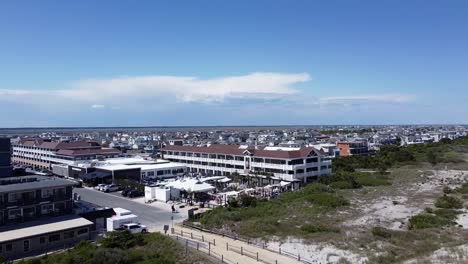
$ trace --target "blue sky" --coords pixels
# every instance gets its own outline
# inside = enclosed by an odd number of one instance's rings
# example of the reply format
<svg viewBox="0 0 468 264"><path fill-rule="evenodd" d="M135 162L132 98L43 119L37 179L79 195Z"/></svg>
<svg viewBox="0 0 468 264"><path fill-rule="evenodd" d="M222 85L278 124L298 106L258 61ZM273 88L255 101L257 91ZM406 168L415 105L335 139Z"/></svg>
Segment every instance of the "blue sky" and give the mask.
<svg viewBox="0 0 468 264"><path fill-rule="evenodd" d="M172 1L19 1L0 1L0 113L0 127L45 126L109 126L242 125L447 123L468 123L468 1L458 1Z"/></svg>

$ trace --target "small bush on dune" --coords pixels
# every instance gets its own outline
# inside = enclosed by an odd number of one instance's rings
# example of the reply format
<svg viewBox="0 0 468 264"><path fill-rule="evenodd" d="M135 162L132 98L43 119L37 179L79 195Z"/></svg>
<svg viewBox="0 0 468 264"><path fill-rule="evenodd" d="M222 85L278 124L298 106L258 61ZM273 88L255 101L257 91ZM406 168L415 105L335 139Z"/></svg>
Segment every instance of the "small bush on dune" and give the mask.
<svg viewBox="0 0 468 264"><path fill-rule="evenodd" d="M435 206L439 208L456 209L464 208L463 207L463 201L456 197L445 195L441 197L435 202Z"/></svg>
<svg viewBox="0 0 468 264"><path fill-rule="evenodd" d="M392 232L389 230L385 228L381 227L374 227L371 229L371 233L375 236L385 238L391 238L392 236Z"/></svg>
<svg viewBox="0 0 468 264"><path fill-rule="evenodd" d="M301 231L308 234L314 233L331 232L339 232L339 230L338 229L325 226L321 225L305 225L301 227Z"/></svg>
<svg viewBox="0 0 468 264"><path fill-rule="evenodd" d="M416 229L433 228L437 228L449 226L454 225L455 223L449 219L435 215L427 214L421 214L411 217L409 220L409 229L412 230Z"/></svg>

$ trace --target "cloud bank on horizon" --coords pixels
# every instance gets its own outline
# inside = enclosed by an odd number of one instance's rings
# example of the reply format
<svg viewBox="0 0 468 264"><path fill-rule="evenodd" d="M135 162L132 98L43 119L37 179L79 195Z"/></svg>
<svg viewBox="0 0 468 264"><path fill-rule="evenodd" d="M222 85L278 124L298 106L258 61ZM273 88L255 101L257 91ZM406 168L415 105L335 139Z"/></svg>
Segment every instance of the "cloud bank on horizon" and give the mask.
<svg viewBox="0 0 468 264"><path fill-rule="evenodd" d="M34 109L33 113L41 116L42 120L41 124L60 125L64 123L77 126L96 125L183 125L188 122L192 125L212 125L211 121L221 125L240 124L286 124L304 122L314 122L307 119L317 114L324 116L336 114L337 111L353 112L388 105L402 105L414 102L415 96L408 94L365 94L345 96L316 96L311 86L312 79L309 73L289 73L255 72L238 76L226 76L207 79L190 76L178 76L160 75L124 77L101 79L90 79L73 82L65 88L54 90L42 89L0 89L0 101L15 108ZM20 112L12 122L11 118L0 121L6 126L33 126L37 120L31 117L30 113L24 114ZM155 116L169 116L173 119L155 120ZM66 120L68 114L71 120Z"/></svg>

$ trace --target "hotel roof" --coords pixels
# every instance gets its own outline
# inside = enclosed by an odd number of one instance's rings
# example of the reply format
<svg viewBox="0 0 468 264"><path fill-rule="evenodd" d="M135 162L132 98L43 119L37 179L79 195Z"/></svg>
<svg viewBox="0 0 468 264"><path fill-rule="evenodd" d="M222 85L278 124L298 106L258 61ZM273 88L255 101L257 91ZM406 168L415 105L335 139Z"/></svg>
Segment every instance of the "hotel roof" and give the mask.
<svg viewBox="0 0 468 264"><path fill-rule="evenodd" d="M163 148L163 150L170 151L195 152L194 153L218 154L231 155L235 155L240 156L245 154L249 154L255 157L273 158L282 159L291 159L304 158L308 156L312 152L317 155L323 155L324 153L312 147L302 147L297 150L266 150L262 148L253 148L255 147L243 148L238 145L228 145L215 144L207 146L174 146L170 145Z"/></svg>

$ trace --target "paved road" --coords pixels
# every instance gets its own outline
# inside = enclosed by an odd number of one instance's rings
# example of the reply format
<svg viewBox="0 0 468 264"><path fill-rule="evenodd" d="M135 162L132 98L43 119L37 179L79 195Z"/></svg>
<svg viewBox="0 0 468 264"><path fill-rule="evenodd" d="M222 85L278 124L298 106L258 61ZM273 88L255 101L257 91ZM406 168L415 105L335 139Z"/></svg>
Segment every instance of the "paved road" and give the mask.
<svg viewBox="0 0 468 264"><path fill-rule="evenodd" d="M111 208L119 207L130 210L139 217L139 222L147 226L150 231L162 231L165 224L171 225L171 216L174 216L174 223L180 222L186 218L187 214L185 211L175 214L171 213L169 205L162 205L163 208L159 208L154 205L149 205L116 195L105 193L90 189L84 188L75 188L74 191L80 195L82 200L103 207L113 207Z"/></svg>

